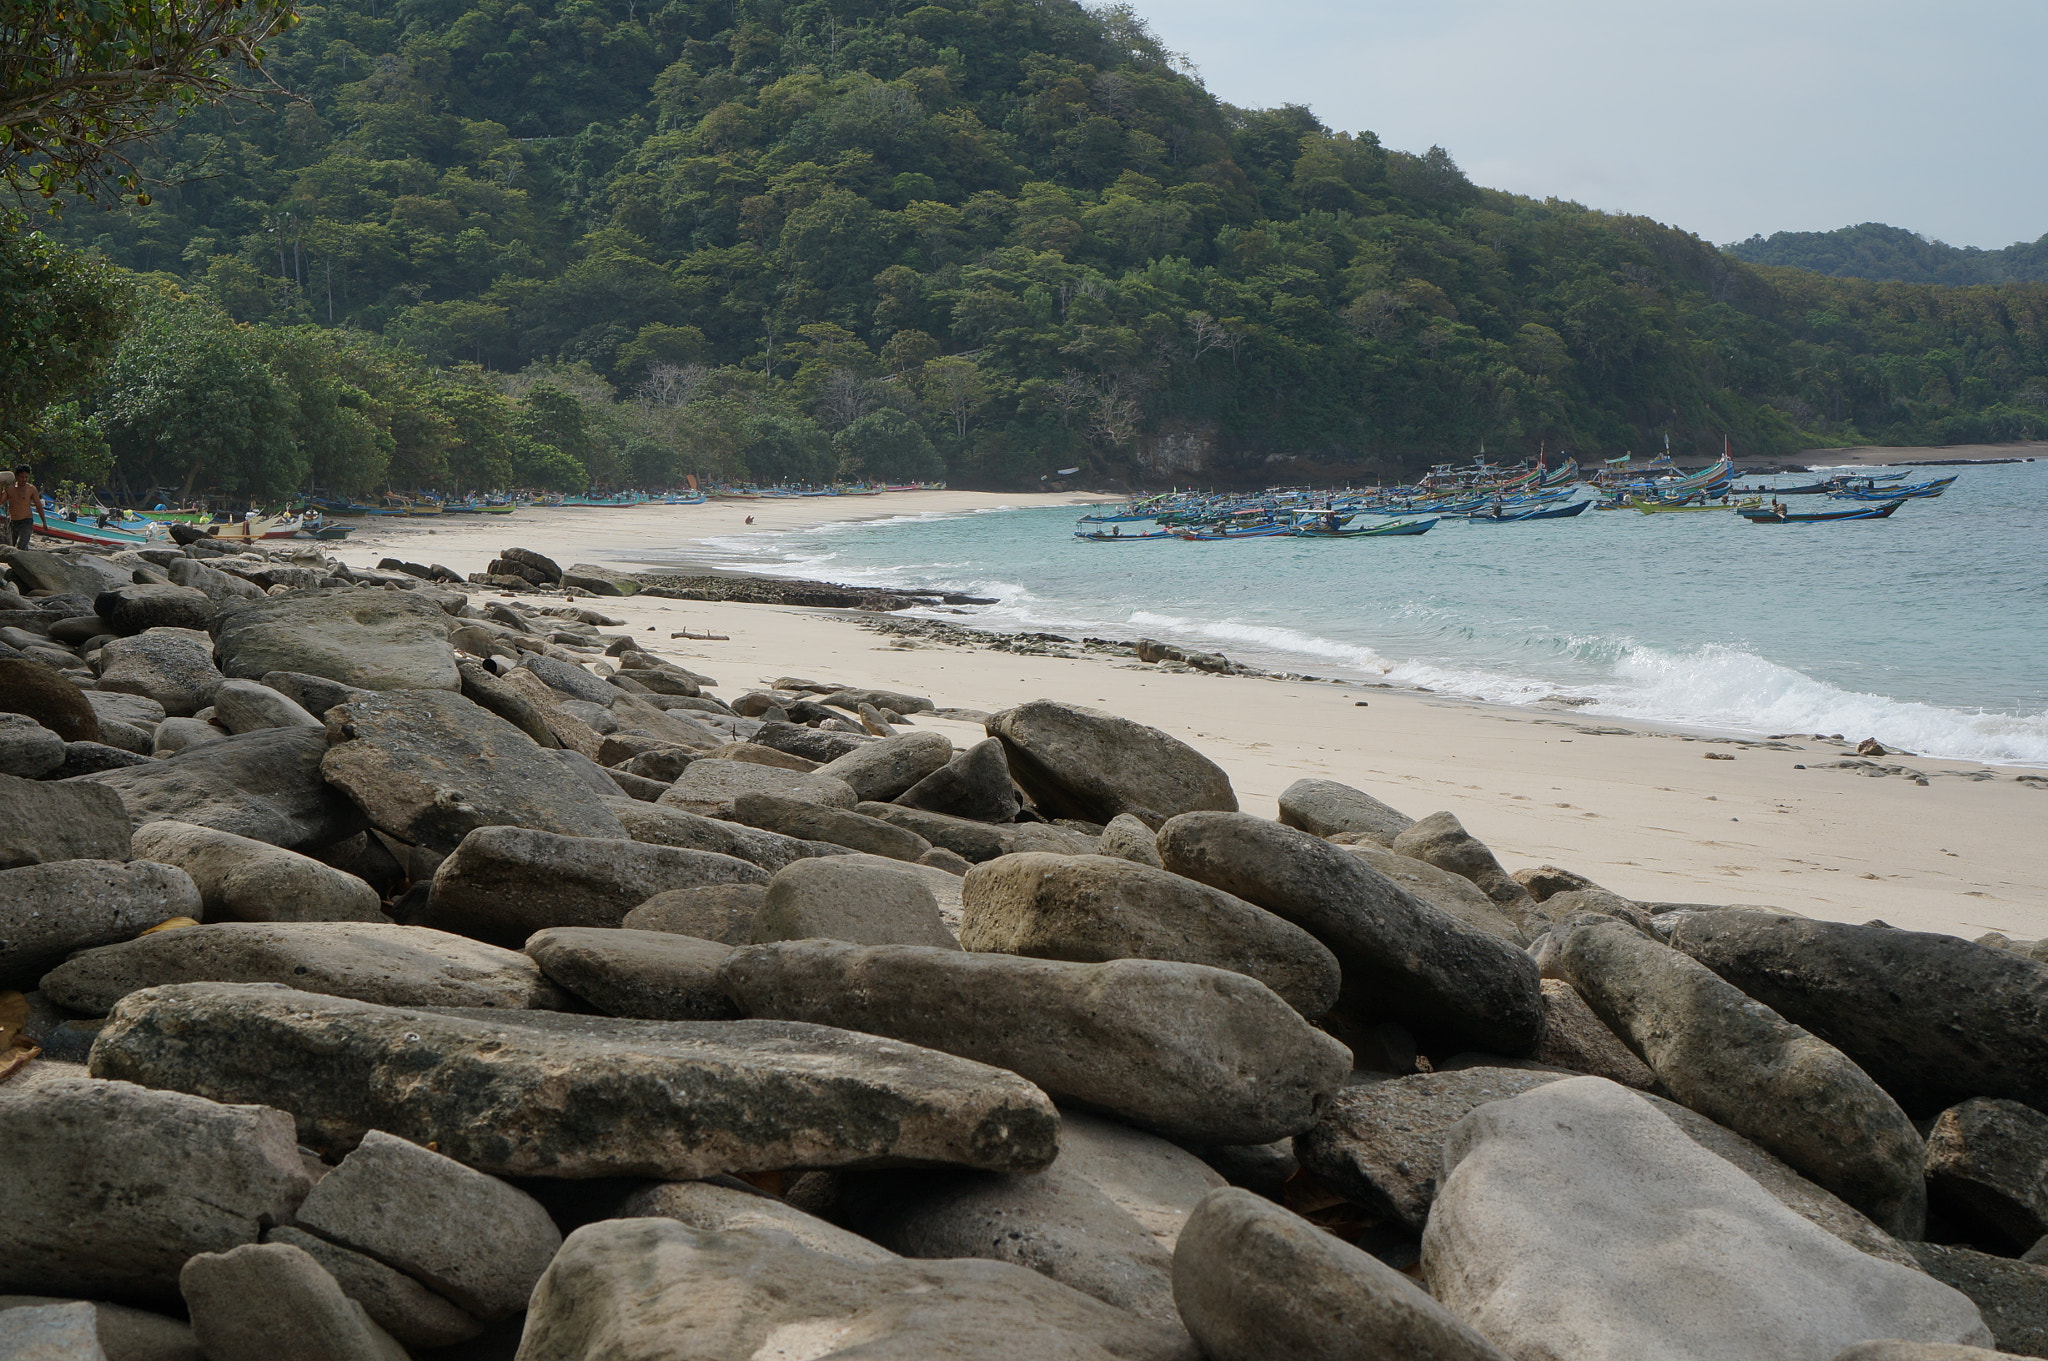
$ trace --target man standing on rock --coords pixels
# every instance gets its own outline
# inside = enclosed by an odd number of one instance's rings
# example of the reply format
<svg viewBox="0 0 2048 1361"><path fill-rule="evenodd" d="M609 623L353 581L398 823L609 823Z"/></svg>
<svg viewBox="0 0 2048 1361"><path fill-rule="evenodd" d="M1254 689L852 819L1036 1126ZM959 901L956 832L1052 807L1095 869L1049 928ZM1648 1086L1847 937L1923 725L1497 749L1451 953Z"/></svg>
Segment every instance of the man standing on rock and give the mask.
<svg viewBox="0 0 2048 1361"><path fill-rule="evenodd" d="M47 528L47 516L41 509L39 491L30 480L31 469L26 465L19 465L13 471L13 479L5 494L9 523L9 544L16 549L28 549L30 545L35 515L41 514Z"/></svg>

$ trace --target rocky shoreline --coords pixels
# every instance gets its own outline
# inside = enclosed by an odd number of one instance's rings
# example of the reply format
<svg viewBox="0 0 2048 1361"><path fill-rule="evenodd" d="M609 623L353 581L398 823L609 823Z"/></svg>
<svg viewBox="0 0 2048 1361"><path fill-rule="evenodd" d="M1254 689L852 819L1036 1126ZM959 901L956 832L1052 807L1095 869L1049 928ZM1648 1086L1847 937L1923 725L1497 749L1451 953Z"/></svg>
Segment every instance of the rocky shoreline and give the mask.
<svg viewBox="0 0 2048 1361"><path fill-rule="evenodd" d="M201 543L120 553L0 552L0 1175L0 1355L130 1358L1046 1358L1081 1361L1620 1357L1936 1361L2048 1350L2048 945L1843 925L1764 908L1632 901L1551 864L1510 869L1445 811L1418 818L1328 779L1295 782L1272 821L1246 813L1220 766L1154 726L1052 699L942 713L926 695L790 672L752 689L686 667L604 609L611 594L850 608L904 645L998 646L1239 675L1237 664L1142 643L985 633L886 614L937 599L759 578L627 576L508 549L476 578L393 559L368 572L313 553ZM983 728L961 749L930 718Z"/></svg>

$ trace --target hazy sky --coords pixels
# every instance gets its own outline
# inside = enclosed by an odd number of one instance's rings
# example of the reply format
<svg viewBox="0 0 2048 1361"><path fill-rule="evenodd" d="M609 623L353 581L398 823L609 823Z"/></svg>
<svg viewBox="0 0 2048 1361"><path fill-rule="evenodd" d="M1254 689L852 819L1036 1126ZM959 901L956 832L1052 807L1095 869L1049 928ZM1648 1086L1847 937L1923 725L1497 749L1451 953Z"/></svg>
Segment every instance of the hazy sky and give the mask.
<svg viewBox="0 0 2048 1361"><path fill-rule="evenodd" d="M1779 230L1825 230L1862 221L1886 222L1960 245L1998 247L2048 234L2048 86L2039 62L2048 45L2048 4L2040 0L1724 0L1711 4L1646 0L1135 0L1166 47L1192 57L1212 93L1242 107L1306 103L1333 129L1376 131L1388 146L1416 152L1441 143L1480 185L1650 215L1720 243Z"/></svg>

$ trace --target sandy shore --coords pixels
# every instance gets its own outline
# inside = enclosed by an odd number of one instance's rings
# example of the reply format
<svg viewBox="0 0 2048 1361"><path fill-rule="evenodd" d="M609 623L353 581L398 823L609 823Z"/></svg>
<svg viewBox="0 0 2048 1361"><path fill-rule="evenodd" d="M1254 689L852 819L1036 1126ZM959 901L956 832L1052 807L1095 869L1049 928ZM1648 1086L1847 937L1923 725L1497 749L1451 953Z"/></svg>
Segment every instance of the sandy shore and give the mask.
<svg viewBox="0 0 2048 1361"><path fill-rule="evenodd" d="M1040 696L1093 705L1151 723L1190 742L1229 771L1245 810L1271 817L1279 791L1301 776L1339 779L1418 817L1448 808L1508 866L1560 864L1638 900L1770 904L1817 916L1974 936L1993 930L2026 940L2048 935L2048 862L2037 849L2048 787L2019 780L2030 772L1960 762L1889 756L1876 764L1908 771L1876 777L1821 766L1850 757L1853 744L1792 740L1780 748L1545 709L1513 709L1394 689L1162 672L1132 661L1026 655L902 638L860 627L861 617L787 607L647 599L589 601L627 622L648 649L718 678L724 698L788 675L929 694L939 706L993 710ZM785 528L831 520L1085 500L946 492L896 494L859 502L804 500L536 513L373 524L340 554L359 567L389 555L476 572L501 547L518 544L558 559L630 568L711 535ZM982 735L973 725L919 718L964 746ZM683 630L729 634L729 642L670 639Z"/></svg>
<svg viewBox="0 0 2048 1361"><path fill-rule="evenodd" d="M1993 444L1911 447L1862 446L1805 450L1797 459L1806 466L1817 467L1939 465L1958 462L1996 462L2024 459L2048 458L2048 441Z"/></svg>

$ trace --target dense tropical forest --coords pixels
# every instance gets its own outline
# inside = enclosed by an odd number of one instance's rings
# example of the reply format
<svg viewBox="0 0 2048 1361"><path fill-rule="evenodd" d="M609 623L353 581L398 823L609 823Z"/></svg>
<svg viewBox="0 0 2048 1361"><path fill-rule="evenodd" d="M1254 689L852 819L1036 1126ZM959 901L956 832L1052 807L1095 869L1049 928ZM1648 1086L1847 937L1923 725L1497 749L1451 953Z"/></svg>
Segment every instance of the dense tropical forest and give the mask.
<svg viewBox="0 0 2048 1361"><path fill-rule="evenodd" d="M277 497L296 488L660 485L694 475L779 480L952 478L956 485L1026 486L1074 464L1093 482L1256 481L1382 474L1448 458L1650 450L1786 455L1820 443L1994 441L2048 435L2048 285L1953 288L1877 283L1746 263L1675 227L1475 187L1440 147L1412 153L1322 123L1304 106L1249 111L1220 103L1127 7L1021 0L333 0L269 43L268 73L295 97L195 111L146 149L149 192L111 212L83 203L5 243L8 303L118 286L121 334L99 363L86 336L66 343L81 380L52 388L7 428L62 474L112 487Z"/></svg>
<svg viewBox="0 0 2048 1361"><path fill-rule="evenodd" d="M1725 248L1735 256L1753 264L1796 267L1834 276L1884 281L1962 286L2048 281L2048 236L1995 250L1954 246L1899 228L1877 223L1866 223L1825 232L1778 232L1767 238L1759 234Z"/></svg>

